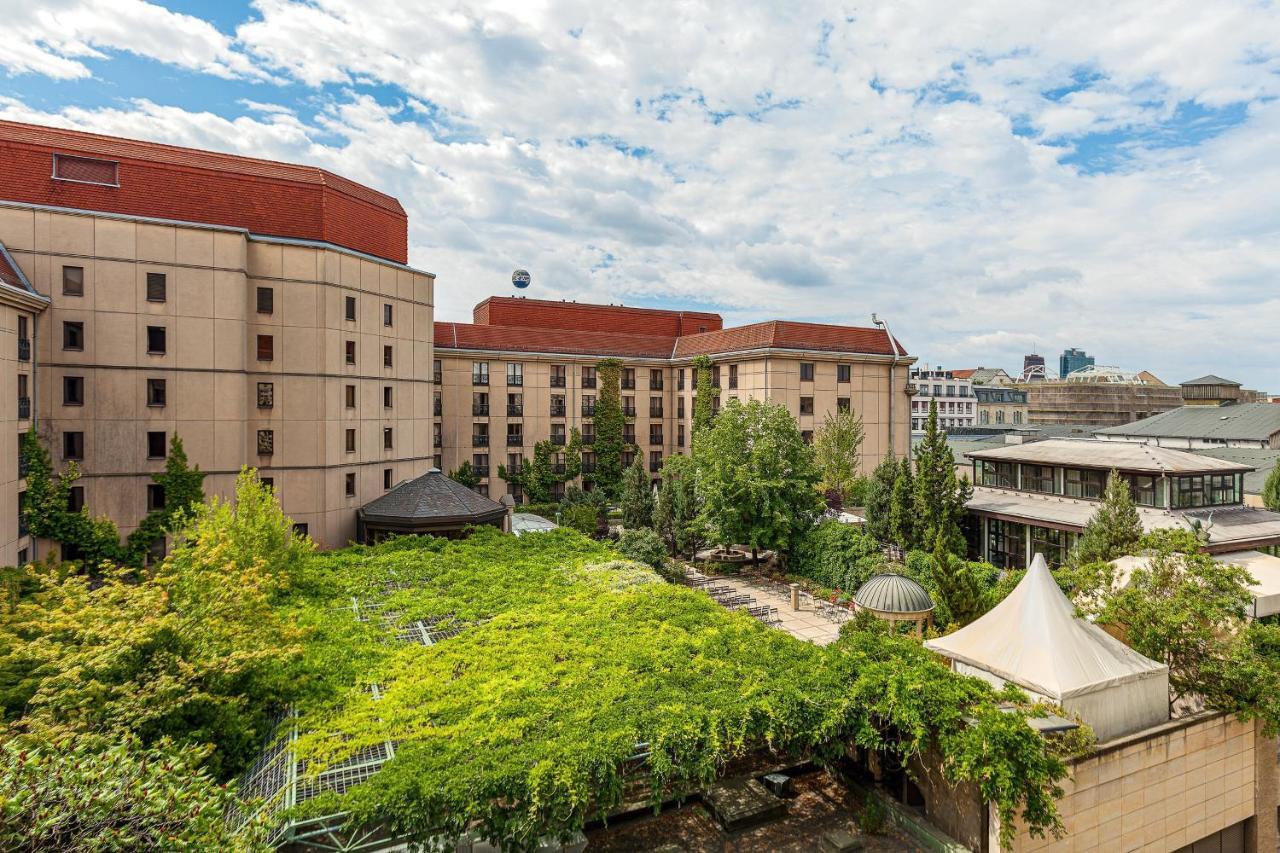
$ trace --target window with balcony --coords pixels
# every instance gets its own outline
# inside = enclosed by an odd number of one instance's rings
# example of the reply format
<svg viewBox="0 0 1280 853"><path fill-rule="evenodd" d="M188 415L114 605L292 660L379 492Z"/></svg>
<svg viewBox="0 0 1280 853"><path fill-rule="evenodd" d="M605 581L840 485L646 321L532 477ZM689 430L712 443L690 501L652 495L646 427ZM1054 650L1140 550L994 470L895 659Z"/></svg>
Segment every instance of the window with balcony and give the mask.
<svg viewBox="0 0 1280 853"><path fill-rule="evenodd" d="M63 321L63 349L71 351L83 351L85 343L84 323L80 321Z"/></svg>
<svg viewBox="0 0 1280 853"><path fill-rule="evenodd" d="M147 448L147 459L163 459L166 455L166 433L162 431L148 431L146 434Z"/></svg>
<svg viewBox="0 0 1280 853"><path fill-rule="evenodd" d="M163 273L149 272L146 275L146 301L156 303L164 303L167 298L167 275Z"/></svg>
<svg viewBox="0 0 1280 853"><path fill-rule="evenodd" d="M356 297L352 296L346 296L344 299L344 316L347 321L356 321Z"/></svg>
<svg viewBox="0 0 1280 853"><path fill-rule="evenodd" d="M586 446L593 446L595 439L595 428L593 423L587 423L582 425L581 434L581 443Z"/></svg>
<svg viewBox="0 0 1280 853"><path fill-rule="evenodd" d="M634 417L636 414L635 402L634 397L627 396L621 398L623 415L627 417Z"/></svg>
<svg viewBox="0 0 1280 853"><path fill-rule="evenodd" d="M649 428L649 443L659 445L663 444L663 425L660 423L652 423Z"/></svg>
<svg viewBox="0 0 1280 853"><path fill-rule="evenodd" d="M813 397L806 397L802 396L799 400L799 413L802 415L812 415L814 412L814 402Z"/></svg>
<svg viewBox="0 0 1280 853"><path fill-rule="evenodd" d="M77 376L63 376L63 406L82 406L84 402L84 378ZM22 388L26 383L20 381L19 393L20 398L27 395L21 393L26 389ZM20 375L25 378L25 374Z"/></svg>
<svg viewBox="0 0 1280 853"><path fill-rule="evenodd" d="M677 398L677 418L681 419L685 419L685 398L682 396Z"/></svg>
<svg viewBox="0 0 1280 853"><path fill-rule="evenodd" d="M485 362L473 362L472 367L472 379L473 385L486 386L489 384L489 364L486 360Z"/></svg>
<svg viewBox="0 0 1280 853"><path fill-rule="evenodd" d="M721 382L720 365L713 365L711 369L711 381L712 387L717 389L721 387Z"/></svg>
<svg viewBox="0 0 1280 853"><path fill-rule="evenodd" d="M597 465L597 454L593 451L584 451L581 455L581 472L584 474L590 474L595 472Z"/></svg>
<svg viewBox="0 0 1280 853"><path fill-rule="evenodd" d="M582 417L591 417L595 415L596 407L596 399L594 395L583 395L582 400Z"/></svg>
<svg viewBox="0 0 1280 853"><path fill-rule="evenodd" d="M595 389L597 381L597 368L593 366L583 366L581 369L581 387L585 389Z"/></svg>
<svg viewBox="0 0 1280 853"><path fill-rule="evenodd" d="M629 444L636 444L636 435L634 423L626 423L624 426L624 433L623 435L624 443Z"/></svg>
<svg viewBox="0 0 1280 853"><path fill-rule="evenodd" d="M508 417L519 417L523 416L523 397L522 393L507 393L507 400L506 411Z"/></svg>
<svg viewBox="0 0 1280 853"><path fill-rule="evenodd" d="M550 398L550 417L566 417L566 410L565 395L557 395L553 394Z"/></svg>
<svg viewBox="0 0 1280 853"><path fill-rule="evenodd" d="M487 392L475 392L473 395L473 416L489 416L489 396Z"/></svg>
<svg viewBox="0 0 1280 853"><path fill-rule="evenodd" d="M18 320L18 332L17 336L18 354L18 360L24 362L30 360L30 353L31 343L29 335L29 325L27 316L23 315L19 315Z"/></svg>
<svg viewBox="0 0 1280 853"><path fill-rule="evenodd" d="M167 383L166 379L151 378L146 379L147 406L157 408L164 408L167 404Z"/></svg>
<svg viewBox="0 0 1280 853"><path fill-rule="evenodd" d="M473 423L473 430L472 445L479 447L487 447L489 444L489 427L487 423Z"/></svg>
<svg viewBox="0 0 1280 853"><path fill-rule="evenodd" d="M663 369L650 369L649 374L649 390L663 390L664 382Z"/></svg>
<svg viewBox="0 0 1280 853"><path fill-rule="evenodd" d="M652 473L658 473L662 470L663 455L661 451L651 451L649 455L649 471Z"/></svg>
<svg viewBox="0 0 1280 853"><path fill-rule="evenodd" d="M552 458L552 464L553 472L558 475L563 475L566 471L566 457L564 453L556 453Z"/></svg>
<svg viewBox="0 0 1280 853"><path fill-rule="evenodd" d="M658 418L663 417L663 397L650 397L650 402L649 411L650 417Z"/></svg>
<svg viewBox="0 0 1280 853"><path fill-rule="evenodd" d="M356 365L356 342L353 340L347 340L345 343L345 363L348 365Z"/></svg>
<svg viewBox="0 0 1280 853"><path fill-rule="evenodd" d="M508 453L507 458L506 469L509 474L517 475L522 472L523 460L523 456L519 453Z"/></svg>
<svg viewBox="0 0 1280 853"><path fill-rule="evenodd" d="M623 368L621 372L621 388L624 390L635 390L635 368Z"/></svg>
<svg viewBox="0 0 1280 853"><path fill-rule="evenodd" d="M84 295L84 271L83 267L77 266L62 266L62 295L79 297Z"/></svg>
<svg viewBox="0 0 1280 853"><path fill-rule="evenodd" d="M685 445L685 424L680 422L677 426L677 446L683 448Z"/></svg>
<svg viewBox="0 0 1280 853"><path fill-rule="evenodd" d="M257 313L265 315L271 315L274 311L274 290L270 287L256 287L256 309Z"/></svg>
<svg viewBox="0 0 1280 853"><path fill-rule="evenodd" d="M507 445L519 447L523 446L524 441L523 430L523 424L519 422L507 423Z"/></svg>
<svg viewBox="0 0 1280 853"><path fill-rule="evenodd" d="M685 370L682 368L677 371L677 390L682 392L685 388Z"/></svg>
<svg viewBox="0 0 1280 853"><path fill-rule="evenodd" d="M472 461L472 466L474 474L479 477L488 477L490 472L489 463L489 455L485 453L473 454Z"/></svg>
<svg viewBox="0 0 1280 853"><path fill-rule="evenodd" d="M738 388L738 365L733 364L728 366L728 388L732 390Z"/></svg>
<svg viewBox="0 0 1280 853"><path fill-rule="evenodd" d="M814 381L815 367L814 363L806 362L802 362L800 365L800 381Z"/></svg>
<svg viewBox="0 0 1280 853"><path fill-rule="evenodd" d="M566 380L567 370L565 365L551 365L549 381L552 388L566 388Z"/></svg>
<svg viewBox="0 0 1280 853"><path fill-rule="evenodd" d="M550 438L552 445L566 445L566 426L562 423L551 423Z"/></svg>
<svg viewBox="0 0 1280 853"><path fill-rule="evenodd" d="M507 363L507 385L512 386L519 387L523 385L523 363Z"/></svg>

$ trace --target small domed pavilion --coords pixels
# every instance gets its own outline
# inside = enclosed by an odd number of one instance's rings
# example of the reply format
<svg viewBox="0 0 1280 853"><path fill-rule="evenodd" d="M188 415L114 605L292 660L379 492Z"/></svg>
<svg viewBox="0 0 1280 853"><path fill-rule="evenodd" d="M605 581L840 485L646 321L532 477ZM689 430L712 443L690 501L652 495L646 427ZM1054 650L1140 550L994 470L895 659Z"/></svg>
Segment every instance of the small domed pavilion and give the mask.
<svg viewBox="0 0 1280 853"><path fill-rule="evenodd" d="M914 623L916 636L921 636L926 628L933 624L934 603L926 590L918 583L910 578L894 573L882 573L869 578L854 594L855 609L869 611L878 618L888 622L893 630L900 623Z"/></svg>

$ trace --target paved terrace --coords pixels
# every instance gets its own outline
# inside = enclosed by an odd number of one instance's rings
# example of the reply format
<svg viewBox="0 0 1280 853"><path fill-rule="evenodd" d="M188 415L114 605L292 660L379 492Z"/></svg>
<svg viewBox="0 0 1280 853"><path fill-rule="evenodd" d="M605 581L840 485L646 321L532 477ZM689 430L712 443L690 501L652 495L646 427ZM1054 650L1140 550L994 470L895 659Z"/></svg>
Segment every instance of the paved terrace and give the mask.
<svg viewBox="0 0 1280 853"><path fill-rule="evenodd" d="M833 608L816 601L808 593L800 592L800 610L792 607L790 586L749 575L705 575L696 570L686 570L686 582L695 587L713 591L717 600L732 602L744 595L754 600L753 608L770 607L768 623L798 638L821 645L829 644L837 638L841 622L849 612L839 613ZM729 605L737 609L743 605Z"/></svg>

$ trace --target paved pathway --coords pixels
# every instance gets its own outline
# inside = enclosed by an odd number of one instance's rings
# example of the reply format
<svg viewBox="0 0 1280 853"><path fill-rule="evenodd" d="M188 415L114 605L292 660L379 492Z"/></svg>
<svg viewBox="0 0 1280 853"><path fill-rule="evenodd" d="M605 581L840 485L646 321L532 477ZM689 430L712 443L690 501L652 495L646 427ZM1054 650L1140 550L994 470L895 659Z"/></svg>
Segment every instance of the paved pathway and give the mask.
<svg viewBox="0 0 1280 853"><path fill-rule="evenodd" d="M788 632L801 639L823 645L833 642L838 636L839 625L829 620L815 610L811 599L802 596L801 609L796 610L791 607L789 588L783 585L771 584L747 575L711 575L714 585L729 587L740 593L752 596L758 605L766 605L776 608L780 623L777 627ZM691 577L702 578L703 574L695 572Z"/></svg>

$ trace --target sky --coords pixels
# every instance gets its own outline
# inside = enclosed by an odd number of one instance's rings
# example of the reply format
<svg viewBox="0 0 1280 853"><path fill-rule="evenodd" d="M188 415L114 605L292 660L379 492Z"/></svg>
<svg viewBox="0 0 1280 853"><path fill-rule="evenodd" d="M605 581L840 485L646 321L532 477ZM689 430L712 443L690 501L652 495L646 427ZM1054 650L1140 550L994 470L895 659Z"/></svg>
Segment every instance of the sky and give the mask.
<svg viewBox="0 0 1280 853"><path fill-rule="evenodd" d="M399 197L410 217L410 264L437 274L436 318L463 321L484 296L510 293L513 268L532 272L528 296L719 311L728 324L775 318L867 325L876 311L915 356L933 366L1020 369L1023 354L1083 347L1102 364L1152 372L1171 384L1210 372L1280 394L1275 345L1280 317L1280 11L1270 3L1190 0L1079 2L908 0L840 4L803 2L397 2L393 0L184 0L0 0L0 117L322 166Z"/></svg>

